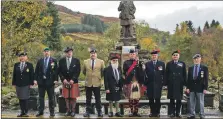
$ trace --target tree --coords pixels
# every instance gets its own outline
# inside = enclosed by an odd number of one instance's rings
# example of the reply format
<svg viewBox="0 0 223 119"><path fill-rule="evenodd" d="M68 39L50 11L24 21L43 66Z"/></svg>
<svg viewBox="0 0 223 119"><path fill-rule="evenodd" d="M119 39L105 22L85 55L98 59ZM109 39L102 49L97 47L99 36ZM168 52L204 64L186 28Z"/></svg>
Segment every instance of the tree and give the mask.
<svg viewBox="0 0 223 119"><path fill-rule="evenodd" d="M200 27L199 25L197 32L198 36L201 36L202 32Z"/></svg>
<svg viewBox="0 0 223 119"><path fill-rule="evenodd" d="M91 15L87 15L89 14L85 15L85 16L81 18L81 23L84 24L92 26L96 28L96 32L101 33L105 32L103 31L108 27L102 22L104 21L101 21L98 17Z"/></svg>
<svg viewBox="0 0 223 119"><path fill-rule="evenodd" d="M43 43L47 45L50 49L59 51L60 49L61 51L61 34L59 26L60 26L60 21L57 8L56 7L54 4L55 3L49 2L47 2L47 9L45 13L44 12L45 16L51 16L53 18L53 22L51 26L50 27L50 33L47 37L43 42Z"/></svg>
<svg viewBox="0 0 223 119"><path fill-rule="evenodd" d="M203 32L208 29L210 28L208 21L206 21L203 29Z"/></svg>
<svg viewBox="0 0 223 119"><path fill-rule="evenodd" d="M212 28L216 26L215 20L213 19L211 24L210 27L212 27Z"/></svg>
<svg viewBox="0 0 223 119"><path fill-rule="evenodd" d="M40 17L40 15L46 8L45 4L42 3L44 2L37 1L33 2L29 1L3 1L2 4L2 29L1 34L3 34L2 41L4 41L3 45L2 46L2 77L4 77L6 81L4 83L8 84L11 78L11 76L13 65L16 61L16 55L19 51L20 50L24 50L25 48L28 53L33 52L33 51L38 49L38 47L32 48L34 47L30 47L31 44L36 43L41 43L43 39L45 39L47 34L49 34L49 30L48 25L49 27L52 23L52 17L48 16ZM30 58L32 58L32 55L29 55Z"/></svg>

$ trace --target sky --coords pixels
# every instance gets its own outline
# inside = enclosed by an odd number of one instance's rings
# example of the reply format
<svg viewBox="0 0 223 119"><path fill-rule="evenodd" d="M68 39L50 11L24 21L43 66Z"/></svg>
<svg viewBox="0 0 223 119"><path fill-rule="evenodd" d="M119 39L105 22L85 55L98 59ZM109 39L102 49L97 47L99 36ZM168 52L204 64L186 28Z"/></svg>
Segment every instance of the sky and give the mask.
<svg viewBox="0 0 223 119"><path fill-rule="evenodd" d="M144 20L149 23L150 27L160 29L158 30L173 32L177 24L181 22L186 20L190 20L194 23L194 27L196 28L200 25L202 29L205 22L206 21L210 22L214 19L220 22L221 26L223 23L223 1L134 1L134 4L136 8L136 12L135 14L136 20ZM120 1L55 1L55 5L56 4L62 5L74 11L78 11L84 13L96 15L100 15L110 17L118 17L119 13L117 9Z"/></svg>

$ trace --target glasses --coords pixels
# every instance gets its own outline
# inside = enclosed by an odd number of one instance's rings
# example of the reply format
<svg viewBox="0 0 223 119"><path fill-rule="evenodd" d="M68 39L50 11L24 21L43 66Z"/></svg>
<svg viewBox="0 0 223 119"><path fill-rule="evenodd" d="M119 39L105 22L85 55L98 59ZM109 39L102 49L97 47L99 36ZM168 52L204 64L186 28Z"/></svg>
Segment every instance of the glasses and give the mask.
<svg viewBox="0 0 223 119"><path fill-rule="evenodd" d="M172 55L175 56L179 56L177 55Z"/></svg>

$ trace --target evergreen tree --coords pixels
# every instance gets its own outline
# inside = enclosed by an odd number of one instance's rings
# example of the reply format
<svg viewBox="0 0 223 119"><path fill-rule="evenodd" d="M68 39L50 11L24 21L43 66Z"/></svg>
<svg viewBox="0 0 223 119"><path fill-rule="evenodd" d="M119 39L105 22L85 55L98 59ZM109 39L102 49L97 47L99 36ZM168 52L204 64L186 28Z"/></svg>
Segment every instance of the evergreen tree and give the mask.
<svg viewBox="0 0 223 119"><path fill-rule="evenodd" d="M50 35L48 35L46 40L44 40L44 44L46 44L50 49L55 50L59 50L57 51L61 50L61 34L59 26L60 25L60 21L57 8L56 7L54 4L55 3L49 2L47 2L47 8L48 6L46 13L46 15L52 16L53 20L53 22L51 26L50 27L50 33L51 31Z"/></svg>
<svg viewBox="0 0 223 119"><path fill-rule="evenodd" d="M214 27L216 26L215 20L213 18L211 25L209 26Z"/></svg>
<svg viewBox="0 0 223 119"><path fill-rule="evenodd" d="M202 32L200 27L199 25L197 32L198 36L201 36Z"/></svg>
<svg viewBox="0 0 223 119"><path fill-rule="evenodd" d="M210 28L208 21L206 21L204 26L203 31L204 33L205 30Z"/></svg>

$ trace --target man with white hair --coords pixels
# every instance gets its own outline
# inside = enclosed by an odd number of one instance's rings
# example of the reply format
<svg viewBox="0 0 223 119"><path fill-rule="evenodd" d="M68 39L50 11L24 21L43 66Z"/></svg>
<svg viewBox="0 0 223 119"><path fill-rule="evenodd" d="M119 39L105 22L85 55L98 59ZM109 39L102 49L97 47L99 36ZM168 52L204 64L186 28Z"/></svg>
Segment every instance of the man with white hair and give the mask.
<svg viewBox="0 0 223 119"><path fill-rule="evenodd" d="M115 55L111 56L111 63L105 70L104 77L104 81L106 93L106 100L109 101L109 105L110 111L108 116L111 117L113 117L113 100L115 103L116 111L115 116L119 117L123 117L122 116L119 111L119 106L118 102L121 98L121 90L122 86L121 79L122 78L121 73L121 69L118 62L119 57L118 55Z"/></svg>

